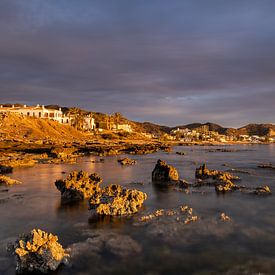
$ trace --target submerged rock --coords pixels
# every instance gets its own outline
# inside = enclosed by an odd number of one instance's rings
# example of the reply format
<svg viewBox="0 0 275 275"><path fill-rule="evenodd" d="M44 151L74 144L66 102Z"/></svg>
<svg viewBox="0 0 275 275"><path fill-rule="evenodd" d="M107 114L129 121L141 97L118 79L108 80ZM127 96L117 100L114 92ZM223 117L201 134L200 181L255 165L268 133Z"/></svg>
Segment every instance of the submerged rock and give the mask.
<svg viewBox="0 0 275 275"><path fill-rule="evenodd" d="M137 161L129 158L125 158L121 159L118 159L118 162L122 165L133 165L137 163Z"/></svg>
<svg viewBox="0 0 275 275"><path fill-rule="evenodd" d="M112 184L93 194L89 201L90 209L96 209L96 213L102 215L109 215L113 216L118 215L130 215L136 213L148 196L144 193L135 189L132 190L124 188L120 185Z"/></svg>
<svg viewBox="0 0 275 275"><path fill-rule="evenodd" d="M99 175L95 173L90 175L86 172L82 171L76 172L78 171L72 171L65 180L56 180L55 184L57 188L61 193L61 197L67 201L76 201L90 198L95 192L99 192L100 191L100 187L99 186L102 181L102 179Z"/></svg>
<svg viewBox="0 0 275 275"><path fill-rule="evenodd" d="M179 175L177 170L173 166L169 165L165 162L159 159L152 173L152 180L155 182L165 182L178 181L179 179Z"/></svg>
<svg viewBox="0 0 275 275"><path fill-rule="evenodd" d="M20 184L21 182L17 180L16 180L4 175L0 175L0 184L12 185L16 184Z"/></svg>
<svg viewBox="0 0 275 275"><path fill-rule="evenodd" d="M55 271L62 263L66 263L69 256L70 255L66 254L61 244L58 243L58 237L50 233L47 233L39 229L34 229L28 234L22 236L22 239L16 241L14 247L14 251L16 256L17 264L16 269L18 273L27 273L36 272L47 273L51 271Z"/></svg>

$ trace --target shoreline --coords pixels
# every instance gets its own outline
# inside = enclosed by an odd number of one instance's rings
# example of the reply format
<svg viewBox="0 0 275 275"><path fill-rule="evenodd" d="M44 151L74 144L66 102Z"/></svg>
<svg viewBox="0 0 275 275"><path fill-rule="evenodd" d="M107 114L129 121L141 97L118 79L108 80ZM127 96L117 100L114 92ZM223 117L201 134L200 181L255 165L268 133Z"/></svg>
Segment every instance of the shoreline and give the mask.
<svg viewBox="0 0 275 275"><path fill-rule="evenodd" d="M222 142L180 142L172 141L150 140L98 140L100 139L91 141L59 142L57 143L53 141L45 144L44 141L28 142L5 140L0 141L0 173L8 173L2 171L12 171L13 168L22 167L31 167L39 163L57 164L60 163L76 163L78 158L91 155L105 157L103 156L116 155L142 155L154 153L161 150L168 153L172 151L174 146L221 146L248 145L252 146L257 145L271 145L275 143L262 143L240 142L220 143Z"/></svg>

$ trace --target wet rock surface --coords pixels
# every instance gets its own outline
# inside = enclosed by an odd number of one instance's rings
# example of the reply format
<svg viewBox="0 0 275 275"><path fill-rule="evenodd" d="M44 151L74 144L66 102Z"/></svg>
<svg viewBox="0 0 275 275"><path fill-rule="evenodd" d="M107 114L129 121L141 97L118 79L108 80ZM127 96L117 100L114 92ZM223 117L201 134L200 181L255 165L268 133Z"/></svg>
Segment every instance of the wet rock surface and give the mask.
<svg viewBox="0 0 275 275"><path fill-rule="evenodd" d="M177 170L172 166L167 164L166 162L159 159L153 171L152 172L152 181L155 182L161 182L165 183L169 182L178 181L179 179L179 174Z"/></svg>
<svg viewBox="0 0 275 275"><path fill-rule="evenodd" d="M128 158L121 158L123 159L118 159L118 163L119 163L123 166L131 165L135 165L137 162L138 161Z"/></svg>
<svg viewBox="0 0 275 275"><path fill-rule="evenodd" d="M13 248L15 253L17 262L16 271L21 274L22 273L32 273L36 272L47 273L51 271L55 271L62 263L66 263L68 256L60 243L58 243L58 237L50 233L47 233L41 230L37 229L33 229L29 234L24 235L18 240L16 242Z"/></svg>
<svg viewBox="0 0 275 275"><path fill-rule="evenodd" d="M135 189L128 189L116 184L112 184L94 193L91 197L89 201L90 209L95 209L97 214L102 215L109 215L113 216L122 215L130 215L136 213L143 203L147 198L147 195L144 193Z"/></svg>
<svg viewBox="0 0 275 275"><path fill-rule="evenodd" d="M67 178L63 180L56 180L55 184L57 188L61 193L61 196L64 201L65 202L80 201L78 200L88 199L96 192L100 192L100 188L99 186L102 181L102 179L99 175L95 173L90 175L86 172L82 171L76 172L78 171L73 171L73 172L69 174Z"/></svg>

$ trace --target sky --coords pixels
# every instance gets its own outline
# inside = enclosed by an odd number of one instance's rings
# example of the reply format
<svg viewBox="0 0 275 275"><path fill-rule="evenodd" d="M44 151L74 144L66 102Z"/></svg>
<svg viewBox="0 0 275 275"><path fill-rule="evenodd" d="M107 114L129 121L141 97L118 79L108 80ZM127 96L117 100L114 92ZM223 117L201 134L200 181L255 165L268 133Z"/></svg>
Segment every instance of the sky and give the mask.
<svg viewBox="0 0 275 275"><path fill-rule="evenodd" d="M55 104L80 107L88 110L109 113L120 112L130 119L172 126L196 122L214 122L229 127L239 127L249 123L275 123L275 0L114 0L0 0L0 103L45 104Z"/></svg>

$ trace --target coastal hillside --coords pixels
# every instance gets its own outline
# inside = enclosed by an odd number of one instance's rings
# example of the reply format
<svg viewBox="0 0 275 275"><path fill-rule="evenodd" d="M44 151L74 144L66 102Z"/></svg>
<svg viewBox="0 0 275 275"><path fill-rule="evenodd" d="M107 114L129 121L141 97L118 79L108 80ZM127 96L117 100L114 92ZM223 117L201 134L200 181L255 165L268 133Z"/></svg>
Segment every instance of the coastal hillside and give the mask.
<svg viewBox="0 0 275 275"><path fill-rule="evenodd" d="M37 140L46 139L53 140L72 141L79 140L87 138L87 134L81 132L70 126L63 125L55 121L41 119L29 117L18 114L14 114L10 113L8 114L0 113L0 136L1 140L18 139Z"/></svg>
<svg viewBox="0 0 275 275"><path fill-rule="evenodd" d="M275 125L271 124L249 124L245 126L238 129L238 134L245 135L256 135L260 136L271 135L271 136L275 135Z"/></svg>

